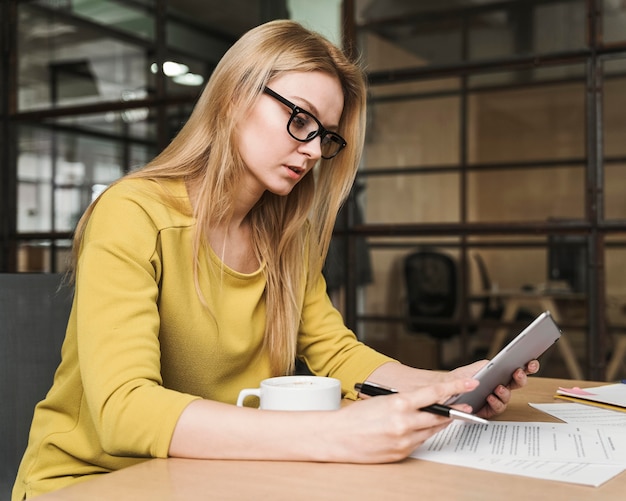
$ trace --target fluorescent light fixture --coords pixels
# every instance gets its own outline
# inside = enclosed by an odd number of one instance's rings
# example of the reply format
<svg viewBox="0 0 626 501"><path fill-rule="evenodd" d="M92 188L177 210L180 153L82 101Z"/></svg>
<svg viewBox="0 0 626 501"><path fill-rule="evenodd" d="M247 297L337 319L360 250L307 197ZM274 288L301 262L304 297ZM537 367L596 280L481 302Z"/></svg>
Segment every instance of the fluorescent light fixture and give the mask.
<svg viewBox="0 0 626 501"><path fill-rule="evenodd" d="M163 71L166 76L173 77L185 74L189 71L189 67L184 64L171 61L166 61L163 65ZM158 63L152 63L150 68L152 73L155 74L158 72Z"/></svg>
<svg viewBox="0 0 626 501"><path fill-rule="evenodd" d="M198 86L203 84L204 78L200 75L192 73L186 73L181 75L175 76L171 79L176 83L181 85L192 86Z"/></svg>

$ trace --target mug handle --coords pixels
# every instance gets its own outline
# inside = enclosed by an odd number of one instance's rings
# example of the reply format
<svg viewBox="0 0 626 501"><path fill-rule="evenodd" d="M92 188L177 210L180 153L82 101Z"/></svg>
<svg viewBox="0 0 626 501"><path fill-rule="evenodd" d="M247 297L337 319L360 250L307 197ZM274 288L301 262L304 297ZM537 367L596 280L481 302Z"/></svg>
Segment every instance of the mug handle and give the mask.
<svg viewBox="0 0 626 501"><path fill-rule="evenodd" d="M236 406L243 406L244 400L249 396L256 396L260 398L260 388L256 388L252 389L253 388L249 389L244 389L240 391L237 402Z"/></svg>

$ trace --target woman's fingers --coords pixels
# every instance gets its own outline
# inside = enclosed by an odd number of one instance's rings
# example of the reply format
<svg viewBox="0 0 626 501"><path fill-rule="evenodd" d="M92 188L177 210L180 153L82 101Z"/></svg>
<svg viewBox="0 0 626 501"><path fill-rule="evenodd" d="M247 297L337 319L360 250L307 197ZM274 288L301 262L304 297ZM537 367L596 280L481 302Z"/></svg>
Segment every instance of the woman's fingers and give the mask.
<svg viewBox="0 0 626 501"><path fill-rule="evenodd" d="M526 371L527 374L534 374L538 372L540 367L540 364L538 360L532 360L527 364Z"/></svg>
<svg viewBox="0 0 626 501"><path fill-rule="evenodd" d="M380 461L398 460L404 458L431 436L445 428L451 422L450 418L421 411L420 409L429 405L447 400L450 396L473 390L478 384L478 380L469 379L458 379L424 386L414 390L405 391L390 395L369 398L354 406L348 406L345 410L350 414L358 412L358 417L351 416L348 421L352 427L356 418L360 424L357 435L368 438L358 441L360 447L366 450L365 455ZM468 406L457 406L462 410L470 410Z"/></svg>
<svg viewBox="0 0 626 501"><path fill-rule="evenodd" d="M500 414L506 409L511 397L511 391L519 389L525 386L528 381L528 375L538 372L540 365L537 360L532 360L527 364L526 368L520 368L514 371L511 382L506 386L500 385L495 388L492 394L487 397L487 404L478 414L482 417L491 417L495 415Z"/></svg>
<svg viewBox="0 0 626 501"><path fill-rule="evenodd" d="M416 409L418 409L432 404L444 402L454 395L465 393L474 389L480 384L477 380L469 378L461 378L425 386L416 391L404 392L411 400Z"/></svg>

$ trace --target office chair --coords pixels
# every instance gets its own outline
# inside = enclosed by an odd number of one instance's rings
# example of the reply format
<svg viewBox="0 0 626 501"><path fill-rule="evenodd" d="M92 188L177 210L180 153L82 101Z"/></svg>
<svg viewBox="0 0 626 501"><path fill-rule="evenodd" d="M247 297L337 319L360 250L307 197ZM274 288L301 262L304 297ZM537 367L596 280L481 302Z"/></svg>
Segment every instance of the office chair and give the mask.
<svg viewBox="0 0 626 501"><path fill-rule="evenodd" d="M70 311L72 298L72 288L63 284L63 274L40 274L20 273L16 274L0 274L0 499L9 499L19 463L26 447L34 408L37 402L44 398L52 382L54 373L60 361L60 352Z"/></svg>
<svg viewBox="0 0 626 501"><path fill-rule="evenodd" d="M438 367L442 368L443 364L442 355L442 343L451 338L460 334L462 330L459 294L459 277L457 260L448 254L438 250L417 250L406 256L404 260L404 274L407 297L408 315L407 328L409 332L426 334L437 341L437 359ZM467 331L471 333L476 330L476 322L469 322L466 326Z"/></svg>
<svg viewBox="0 0 626 501"><path fill-rule="evenodd" d="M485 262L481 254L475 252L473 256L477 266L483 293L484 291L485 296L483 303L484 308L481 317L484 318L496 319L497 320L501 318L504 309L504 305L501 298L493 298L488 294L493 291L494 286Z"/></svg>

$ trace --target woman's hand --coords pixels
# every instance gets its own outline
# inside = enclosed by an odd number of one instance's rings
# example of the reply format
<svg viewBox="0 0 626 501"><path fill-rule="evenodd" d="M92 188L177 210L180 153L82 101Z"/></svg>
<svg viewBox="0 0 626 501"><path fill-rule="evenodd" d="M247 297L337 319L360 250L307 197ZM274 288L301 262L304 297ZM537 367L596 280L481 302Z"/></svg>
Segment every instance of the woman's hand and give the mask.
<svg viewBox="0 0 626 501"><path fill-rule="evenodd" d="M483 360L464 366L460 367L448 372L442 372L412 368L408 366L395 362L384 364L374 371L368 378L369 380L386 386L395 388L401 392L408 392L421 388L425 388L443 382L461 379L470 379L489 361ZM481 409L477 409L476 414L484 418L489 418L502 413L511 399L511 391L526 386L528 375L536 373L540 368L538 360L532 360L523 368L518 369L513 373L511 382L507 385L499 385L487 398L487 404ZM447 399L443 399L438 402L442 403Z"/></svg>
<svg viewBox="0 0 626 501"><path fill-rule="evenodd" d="M527 364L525 368L519 368L513 373L511 382L507 385L498 385L491 394L487 396L486 404L482 409L478 409L476 414L485 418L489 418L501 413L506 409L511 397L511 391L521 388L526 385L528 375L538 372L540 366L538 360L532 360ZM448 373L447 377L456 378L464 378L472 376L489 361L483 360L464 366L460 367Z"/></svg>
<svg viewBox="0 0 626 501"><path fill-rule="evenodd" d="M348 457L336 457L335 460L373 463L397 461L405 458L431 436L445 428L450 423L451 419L418 410L430 404L444 401L452 395L469 391L478 386L478 382L467 377L428 385L415 390L405 391L390 395L368 398L343 408L339 413L343 420L340 425L340 439L331 441L341 448L335 454L344 455L348 453ZM471 411L470 407L466 405L454 406L463 411Z"/></svg>

